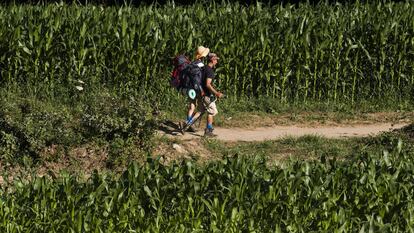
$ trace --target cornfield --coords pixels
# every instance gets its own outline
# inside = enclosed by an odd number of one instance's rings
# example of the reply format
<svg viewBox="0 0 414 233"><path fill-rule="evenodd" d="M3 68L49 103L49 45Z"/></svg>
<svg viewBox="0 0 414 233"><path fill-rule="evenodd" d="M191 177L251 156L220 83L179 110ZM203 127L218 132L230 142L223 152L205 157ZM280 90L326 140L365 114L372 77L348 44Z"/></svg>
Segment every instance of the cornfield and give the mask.
<svg viewBox="0 0 414 233"><path fill-rule="evenodd" d="M156 160L148 160L146 164L140 165L134 164L118 178L105 175L94 174L86 183L72 176L64 175L58 180L50 180L45 177L38 177L29 182L16 180L9 190L2 188L0 194L0 232L408 232L413 231L414 222L413 213L413 154L403 149L400 142L397 148L389 152L356 155L354 159L343 161L327 160L322 157L320 161L293 162L283 168L267 168L264 158L226 158L201 167L190 161L179 162L169 165L163 165Z"/></svg>
<svg viewBox="0 0 414 233"><path fill-rule="evenodd" d="M185 50L190 57L198 45L204 45L220 55L217 87L235 100L266 97L286 102L326 101L351 103L368 99L381 100L386 97L398 100L414 100L414 6L411 2L363 4L358 1L354 4L282 5L267 6L260 4L246 6L236 3L199 3L187 6L161 5L110 7L57 4L0 6L0 94L9 92L11 97L0 103L0 156L2 165L27 154L36 160L44 148L53 145L70 147L96 140L107 146L114 164L123 153L126 159L139 148L142 153L150 153L154 124L137 96L150 96L166 103L180 95L168 85L172 57ZM292 161L283 167L269 167L265 158L227 157L201 166L191 161L183 161L165 165L149 156L144 164L134 163L119 176L95 173L87 180L67 174L52 179L44 176L12 174L13 183L8 183L7 174L0 174L4 179L0 184L0 232L414 232L413 176L414 169L412 144L405 148L399 140L391 143L395 148L374 153L362 152L344 160L329 160L322 156L320 161ZM46 104L37 106L26 99L14 100L19 94L41 96ZM44 108L64 98L85 102L67 110L65 104ZM95 98L87 98L88 93L96 94Z"/></svg>
<svg viewBox="0 0 414 233"><path fill-rule="evenodd" d="M168 85L168 77L172 67L170 58L184 50L191 56L198 45L204 45L220 55L221 59L217 72L219 77L218 88L235 98L265 97L288 101L305 102L309 100L350 102L368 99L379 99L390 96L397 99L411 99L414 92L414 7L411 2L391 3L320 4L314 6L307 4L266 6L261 4L246 6L236 3L219 5L214 2L187 6L175 6L171 4L157 6L119 7L82 6L59 4L41 6L13 5L0 7L0 50L1 82L7 89L18 88L31 93L44 93L52 97L61 94L72 95L67 86L77 80L84 80L90 89L111 88L115 93L159 96L165 101L177 95Z"/></svg>

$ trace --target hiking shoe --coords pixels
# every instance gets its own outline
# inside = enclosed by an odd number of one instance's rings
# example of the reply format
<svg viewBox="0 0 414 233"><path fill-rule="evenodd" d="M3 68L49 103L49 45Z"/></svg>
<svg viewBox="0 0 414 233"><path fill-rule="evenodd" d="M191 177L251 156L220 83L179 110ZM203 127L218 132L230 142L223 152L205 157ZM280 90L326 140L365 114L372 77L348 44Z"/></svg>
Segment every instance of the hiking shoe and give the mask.
<svg viewBox="0 0 414 233"><path fill-rule="evenodd" d="M210 129L206 128L204 133L204 137L217 137L217 135L213 133L213 130L215 129Z"/></svg>

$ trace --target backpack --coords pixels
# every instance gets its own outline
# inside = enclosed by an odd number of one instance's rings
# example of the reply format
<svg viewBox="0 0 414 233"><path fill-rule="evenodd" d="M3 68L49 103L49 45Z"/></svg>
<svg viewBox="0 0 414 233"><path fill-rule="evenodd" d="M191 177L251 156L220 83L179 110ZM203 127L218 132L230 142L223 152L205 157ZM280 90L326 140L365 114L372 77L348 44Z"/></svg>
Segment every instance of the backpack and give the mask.
<svg viewBox="0 0 414 233"><path fill-rule="evenodd" d="M170 81L170 85L178 90L180 90L182 87L181 78L181 72L185 69L187 65L191 63L190 61L185 55L181 54L174 57L173 62L174 68L171 74Z"/></svg>
<svg viewBox="0 0 414 233"><path fill-rule="evenodd" d="M202 95L204 94L203 87L203 74L204 64L200 61L195 61L188 64L187 64L180 74L180 84L182 89L191 90L192 88L195 92L198 97L198 95Z"/></svg>

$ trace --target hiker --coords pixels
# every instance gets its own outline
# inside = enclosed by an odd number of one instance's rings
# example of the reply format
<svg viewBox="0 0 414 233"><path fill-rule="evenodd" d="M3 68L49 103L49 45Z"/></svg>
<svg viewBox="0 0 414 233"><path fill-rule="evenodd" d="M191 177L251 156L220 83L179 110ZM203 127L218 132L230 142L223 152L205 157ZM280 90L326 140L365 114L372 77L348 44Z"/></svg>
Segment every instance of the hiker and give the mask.
<svg viewBox="0 0 414 233"><path fill-rule="evenodd" d="M214 128L213 127L214 116L218 113L216 105L213 99L216 97L221 98L225 96L220 92L215 89L212 84L216 77L214 70L218 62L219 58L215 53L208 53L207 59L208 65L204 69L204 79L203 84L206 86L203 86L204 94L202 98L202 102L204 107L204 110L208 113L207 118L207 122L204 134L204 136L213 136L211 137L217 136L213 132Z"/></svg>
<svg viewBox="0 0 414 233"><path fill-rule="evenodd" d="M196 132L195 128L190 124L192 124L194 119L198 119L199 113L194 114L197 105L199 108L200 113L203 109L202 98L203 93L200 94L202 95L196 95L198 96L194 99L188 98L187 118L185 122L185 125L190 125L187 130L187 131L192 132ZM203 46L199 46L196 51L195 56L195 60L194 62L201 68L203 73L204 73L204 67L203 58L205 58L209 53L210 49Z"/></svg>

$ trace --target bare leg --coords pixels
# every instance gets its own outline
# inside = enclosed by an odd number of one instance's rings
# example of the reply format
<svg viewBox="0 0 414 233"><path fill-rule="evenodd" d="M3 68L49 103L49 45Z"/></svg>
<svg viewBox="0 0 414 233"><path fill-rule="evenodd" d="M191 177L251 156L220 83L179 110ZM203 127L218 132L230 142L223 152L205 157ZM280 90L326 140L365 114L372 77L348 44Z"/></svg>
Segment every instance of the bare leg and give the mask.
<svg viewBox="0 0 414 233"><path fill-rule="evenodd" d="M196 104L192 103L191 104L191 112L190 109L188 113L189 113L188 117L191 117L192 121L193 122L197 121L200 116L205 110L205 108L203 102L201 98L197 98L196 100ZM198 112L194 112L196 111L196 107L198 107Z"/></svg>
<svg viewBox="0 0 414 233"><path fill-rule="evenodd" d="M214 116L210 114L208 114L207 119L207 124L204 132L204 136L211 137L216 137L217 135L213 133L214 128L213 127L213 122Z"/></svg>
<svg viewBox="0 0 414 233"><path fill-rule="evenodd" d="M212 125L213 123L213 119L214 119L213 115L208 114L207 119L207 124L208 124Z"/></svg>
<svg viewBox="0 0 414 233"><path fill-rule="evenodd" d="M187 113L187 117L192 117L194 113L196 107L194 103L189 103L189 107Z"/></svg>

